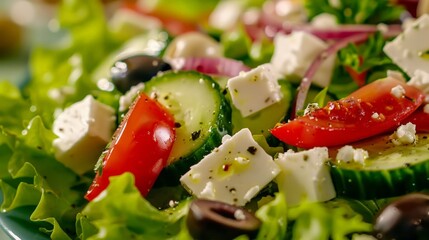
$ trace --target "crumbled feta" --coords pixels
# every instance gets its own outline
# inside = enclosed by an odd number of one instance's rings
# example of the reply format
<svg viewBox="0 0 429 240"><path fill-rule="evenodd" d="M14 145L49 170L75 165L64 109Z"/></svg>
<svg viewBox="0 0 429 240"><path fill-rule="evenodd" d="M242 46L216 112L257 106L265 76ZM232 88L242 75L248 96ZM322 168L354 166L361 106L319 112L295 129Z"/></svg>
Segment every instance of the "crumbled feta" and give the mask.
<svg viewBox="0 0 429 240"><path fill-rule="evenodd" d="M246 218L245 214L244 214L243 210L239 209L238 209L234 211L234 217L235 219L240 221L241 220L245 220Z"/></svg>
<svg viewBox="0 0 429 240"><path fill-rule="evenodd" d="M360 148L356 149L349 145L346 145L339 149L336 158L338 161L347 163L356 162L363 164L364 164L364 162L369 156L368 152L365 150Z"/></svg>
<svg viewBox="0 0 429 240"><path fill-rule="evenodd" d="M419 69L414 72L414 76L407 82L408 85L413 86L419 89L425 93L425 94L429 94L429 73L425 71Z"/></svg>
<svg viewBox="0 0 429 240"><path fill-rule="evenodd" d="M393 70L387 70L387 77L390 77L403 82L406 82L406 80L401 72Z"/></svg>
<svg viewBox="0 0 429 240"><path fill-rule="evenodd" d="M234 105L240 112L243 117L246 117L267 107L281 100L282 97L281 88L278 83L278 79L275 72L272 68L270 64L263 64L247 72L240 73L239 75L228 80L227 87L231 96L232 102Z"/></svg>
<svg viewBox="0 0 429 240"><path fill-rule="evenodd" d="M417 140L416 129L416 125L409 122L407 124L399 126L395 132L391 137L391 141L396 145L403 145L412 144L416 142Z"/></svg>
<svg viewBox="0 0 429 240"><path fill-rule="evenodd" d="M245 8L243 1L239 0L230 0L228 1L221 1L217 4L215 9L211 13L208 21L211 26L218 29L223 30L228 30L235 26L244 12Z"/></svg>
<svg viewBox="0 0 429 240"><path fill-rule="evenodd" d="M77 173L82 174L93 169L96 162L99 156L111 138L115 127L115 113L114 109L95 100L92 96L89 95L81 101L75 103L63 111L55 120L53 124L53 132L59 137L54 140L53 145L55 149L55 155L56 159Z"/></svg>
<svg viewBox="0 0 429 240"><path fill-rule="evenodd" d="M306 22L307 17L306 14L306 9L301 1L268 1L264 6L265 12L272 13L273 17L277 18L277 21L289 24L297 24Z"/></svg>
<svg viewBox="0 0 429 240"><path fill-rule="evenodd" d="M429 104L425 104L424 108L423 109L424 113L429 114Z"/></svg>
<svg viewBox="0 0 429 240"><path fill-rule="evenodd" d="M398 85L392 88L390 93L397 98L402 98L405 93L405 89L400 85Z"/></svg>
<svg viewBox="0 0 429 240"><path fill-rule="evenodd" d="M309 103L305 109L304 111L304 115L307 115L320 108L318 103Z"/></svg>
<svg viewBox="0 0 429 240"><path fill-rule="evenodd" d="M410 26L405 29L402 34L398 36L392 41L387 43L383 49L386 54L411 77L414 76L415 71L418 69L424 70L425 69L429 69L429 62L427 59L426 53L429 49L429 41L422 41L422 39L427 39L429 36L429 15L424 15L419 18Z"/></svg>
<svg viewBox="0 0 429 240"><path fill-rule="evenodd" d="M331 14L327 13L323 13L314 17L311 22L311 25L318 28L322 29L326 29L335 28L339 26L337 22L337 20L335 16Z"/></svg>
<svg viewBox="0 0 429 240"><path fill-rule="evenodd" d="M125 112L131 105L138 94L144 90L145 85L143 82L131 87L130 90L120 97L119 102L119 111L121 112Z"/></svg>
<svg viewBox="0 0 429 240"><path fill-rule="evenodd" d="M231 137L223 139L223 143L217 148L207 155L197 164L192 166L190 170L181 177L180 181L189 192L199 198L205 198L224 202L235 205L242 206L248 202L266 185L276 177L280 170L271 157L254 140L249 129L246 128L241 130ZM198 178L194 178L197 174Z"/></svg>
<svg viewBox="0 0 429 240"><path fill-rule="evenodd" d="M336 193L332 181L327 162L329 159L327 147L317 147L309 150L298 152L289 151L278 155L274 162L280 167L281 171L276 180L279 186L285 194L287 203L290 207L295 206L304 200L313 201L326 201L335 197Z"/></svg>
<svg viewBox="0 0 429 240"><path fill-rule="evenodd" d="M328 45L323 41L312 34L300 31L297 31L287 35L280 33L277 34L274 39L274 46L275 46L273 55L271 59L271 63L278 72L284 75L293 75L303 77L310 65L317 57L320 53L328 48ZM326 59L325 59L313 78L313 83L321 87L325 87L329 85L333 73L335 58L335 54Z"/></svg>

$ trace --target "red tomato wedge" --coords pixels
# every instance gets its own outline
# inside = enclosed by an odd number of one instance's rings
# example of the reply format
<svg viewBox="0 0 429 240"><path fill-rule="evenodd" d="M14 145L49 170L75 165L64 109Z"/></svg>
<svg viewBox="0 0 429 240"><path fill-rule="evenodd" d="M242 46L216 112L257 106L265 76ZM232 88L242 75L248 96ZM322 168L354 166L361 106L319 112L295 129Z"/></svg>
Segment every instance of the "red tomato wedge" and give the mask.
<svg viewBox="0 0 429 240"><path fill-rule="evenodd" d="M418 89L396 79L392 78L385 78L371 83L359 89L347 97L337 101L330 102L324 107L285 123L279 124L270 131L276 137L287 144L303 148L310 148L318 146L331 146L342 145L373 136L394 128L415 111L422 103L424 99L424 94ZM392 88L400 86L406 91L403 95L398 96L392 93Z"/></svg>
<svg viewBox="0 0 429 240"><path fill-rule="evenodd" d="M175 138L174 119L161 104L141 93L136 99L115 133L112 141L109 147L103 156L103 160L102 168L97 172L92 184L87 192L85 198L91 201L101 193L109 184L109 177L121 174L125 172L131 172L135 178L135 184L143 196L147 195L161 171L167 164L167 160L172 148Z"/></svg>
<svg viewBox="0 0 429 240"><path fill-rule="evenodd" d="M416 125L416 131L419 132L429 132L429 113L427 113L424 111L424 107L423 106L416 110L416 111L403 121L403 124L410 122Z"/></svg>

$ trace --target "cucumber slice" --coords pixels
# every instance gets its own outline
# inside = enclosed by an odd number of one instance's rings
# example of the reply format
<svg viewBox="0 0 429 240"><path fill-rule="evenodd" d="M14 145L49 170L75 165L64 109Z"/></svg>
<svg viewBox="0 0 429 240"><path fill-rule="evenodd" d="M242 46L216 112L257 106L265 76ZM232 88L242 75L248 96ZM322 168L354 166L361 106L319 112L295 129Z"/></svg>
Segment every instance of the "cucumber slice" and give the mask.
<svg viewBox="0 0 429 240"><path fill-rule="evenodd" d="M176 139L171 153L169 158L168 165L161 173L157 181L157 186L162 185L177 185L179 181L180 176L187 172L191 166L198 162L213 149L221 144L222 137L227 134L231 134L231 110L229 105L222 93L218 84L211 77L192 71L187 72L167 72L150 80L147 84L144 91L150 96L155 98L169 110L173 115L176 122Z"/></svg>
<svg viewBox="0 0 429 240"><path fill-rule="evenodd" d="M254 134L261 134L266 137L270 134L269 130L273 128L276 124L280 122L285 118L288 113L292 99L292 88L290 83L284 80L280 80L279 83L283 97L280 101L273 104L247 117L243 117L238 109L232 105L232 117L233 133L237 132L244 128L248 128ZM229 92L226 96L229 101L232 102L230 98Z"/></svg>
<svg viewBox="0 0 429 240"><path fill-rule="evenodd" d="M419 134L417 144L411 145L396 146L389 140L389 136L378 137L354 144L352 144L354 148L362 148L368 151L369 157L363 164L355 163L344 163L332 162L331 175L338 196L343 196L358 199L368 199L392 197L402 195L410 192L421 191L429 188L429 133ZM331 149L331 156L336 156L336 151Z"/></svg>

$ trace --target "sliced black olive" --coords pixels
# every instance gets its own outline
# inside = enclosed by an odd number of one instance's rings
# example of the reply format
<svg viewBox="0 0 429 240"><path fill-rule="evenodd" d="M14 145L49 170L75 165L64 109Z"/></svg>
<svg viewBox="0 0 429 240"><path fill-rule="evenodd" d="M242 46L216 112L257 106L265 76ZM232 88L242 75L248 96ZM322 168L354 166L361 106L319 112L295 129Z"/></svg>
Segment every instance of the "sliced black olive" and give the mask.
<svg viewBox="0 0 429 240"><path fill-rule="evenodd" d="M394 240L411 239L416 240L425 239L429 239L429 196L421 193L412 193L414 194L409 194L400 198L386 206L378 215L375 221L374 228L374 236L378 239L396 239Z"/></svg>
<svg viewBox="0 0 429 240"><path fill-rule="evenodd" d="M206 200L198 199L200 200L195 200L191 203L187 220L187 225L189 232L194 239L202 239L206 240L217 239L221 239L225 240L229 239L233 239L241 235L248 235L250 238L255 237L259 230L261 223L256 217L245 209L228 204L216 201Z"/></svg>
<svg viewBox="0 0 429 240"><path fill-rule="evenodd" d="M158 57L146 55L135 55L130 57L122 59L114 63L110 70L112 80L115 86L120 92L124 93L129 90L133 86L139 83L148 81L159 73L165 71L173 69L169 64Z"/></svg>

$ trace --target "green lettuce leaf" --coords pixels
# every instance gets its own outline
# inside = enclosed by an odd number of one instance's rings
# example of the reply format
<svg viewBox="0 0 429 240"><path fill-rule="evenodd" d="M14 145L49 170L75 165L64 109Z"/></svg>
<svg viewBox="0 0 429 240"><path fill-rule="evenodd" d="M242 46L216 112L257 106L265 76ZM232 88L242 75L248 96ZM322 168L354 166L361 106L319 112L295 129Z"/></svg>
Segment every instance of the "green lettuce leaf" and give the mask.
<svg viewBox="0 0 429 240"><path fill-rule="evenodd" d="M67 239L75 234L75 217L84 204L82 186L86 189L91 180L79 176L56 160L53 155L52 142L55 137L51 131L45 128L40 117L35 117L30 122L27 128L23 131L22 135L15 136L11 135L0 135L3 143L1 146L7 146L12 154L8 154L9 158L1 157L1 164L4 165L10 174L9 176L3 176L0 183L4 199L1 206L1 211L9 211L26 206L34 206L35 208L30 217L32 221L49 223L51 227L48 227L42 230L50 235L51 239Z"/></svg>
<svg viewBox="0 0 429 240"><path fill-rule="evenodd" d="M178 206L164 210L159 210L152 206L147 200L143 198L134 184L134 176L130 173L124 173L124 174L110 178L110 184L104 193L88 204L82 212L80 223L85 222L81 226L79 231L86 234L93 231L94 226L98 229L97 233L87 238L91 240L100 239L168 239L178 235L181 231L181 227L183 224L183 220L188 210L188 205L189 201L183 201ZM81 219L86 217L86 221Z"/></svg>
<svg viewBox="0 0 429 240"><path fill-rule="evenodd" d="M262 225L259 231L258 235L256 239L258 240L269 239L284 239L286 235L287 231L287 212L286 199L282 193L277 193L273 201L272 201L258 209L255 214L262 222Z"/></svg>
<svg viewBox="0 0 429 240"><path fill-rule="evenodd" d="M328 239L337 240L344 240L349 239L347 235L354 233L370 232L372 227L370 223L365 222L360 214L356 213L351 207L346 204L341 204L340 202L314 203L305 202L297 207L289 209L289 213L288 216L290 221L293 221L292 232L292 239L296 240L301 239L309 240L313 239L318 240Z"/></svg>
<svg viewBox="0 0 429 240"><path fill-rule="evenodd" d="M305 5L309 19L311 19L322 13L328 13L334 15L336 18L338 23L345 24L372 24L387 23L399 20L404 8L398 5L394 5L392 1L386 0L338 0L338 4L331 4L335 1L325 0L306 0Z"/></svg>
<svg viewBox="0 0 429 240"><path fill-rule="evenodd" d="M85 95L90 94L97 96L102 89L108 92L113 90L109 85L100 90L98 84L97 79L93 79L91 74L110 52L117 48L120 44L110 32L104 15L104 11L100 1L68 0L70 1L62 1L58 11L58 17L60 25L65 33L63 38L59 39L57 44L53 46L40 46L35 48L31 53L30 62L31 82L25 87L24 91L35 107L34 112L41 116L48 128L53 121L54 112L58 109L64 108L72 103L82 99ZM114 92L112 92L112 98L116 97Z"/></svg>
<svg viewBox="0 0 429 240"><path fill-rule="evenodd" d="M24 99L20 91L17 87L6 81L2 81L4 82L0 82L0 125L9 132L15 134L19 134L29 121L34 115L31 111L31 106L29 102Z"/></svg>
<svg viewBox="0 0 429 240"><path fill-rule="evenodd" d="M405 78L407 76L398 66L394 64L390 58L383 52L383 48L387 41L379 31L373 35L364 43L358 45L350 44L340 50L337 54L337 67L335 67L334 75L331 83L329 87L329 92L334 94L339 98L345 97L360 87L356 83L345 69L347 67L353 69L358 73L366 72L366 77L365 82L368 83L387 76L387 70L394 70L402 72Z"/></svg>

